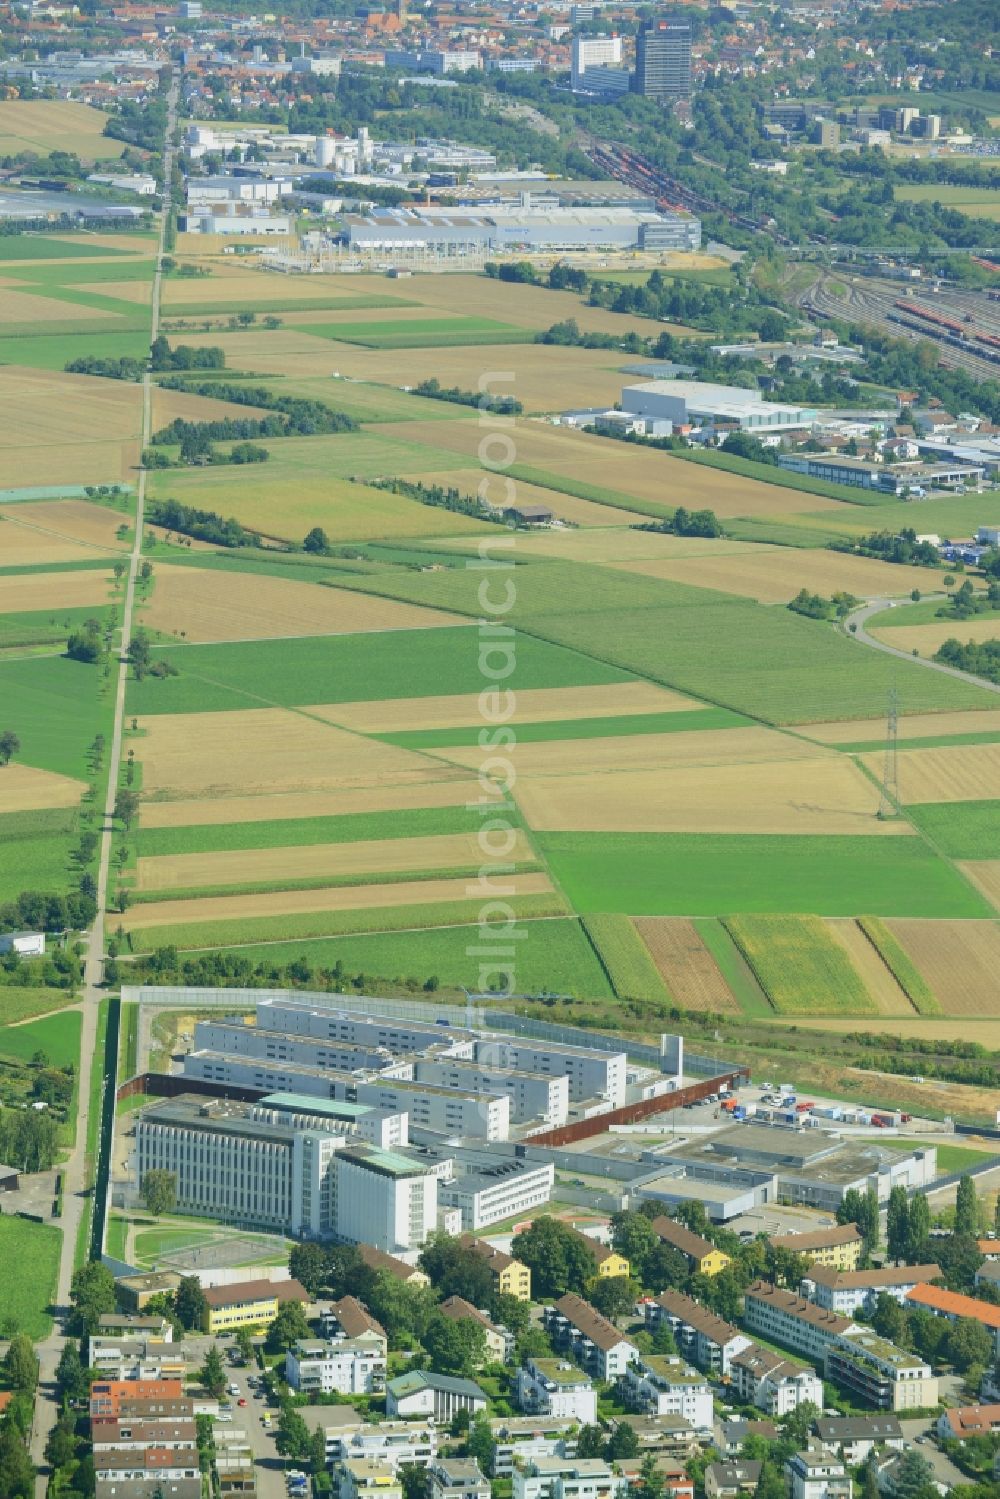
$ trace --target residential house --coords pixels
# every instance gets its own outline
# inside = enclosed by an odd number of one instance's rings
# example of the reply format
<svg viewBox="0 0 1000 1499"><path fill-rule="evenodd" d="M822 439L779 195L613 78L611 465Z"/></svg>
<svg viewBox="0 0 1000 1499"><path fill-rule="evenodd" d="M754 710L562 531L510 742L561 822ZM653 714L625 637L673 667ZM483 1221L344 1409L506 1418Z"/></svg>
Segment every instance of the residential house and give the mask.
<svg viewBox="0 0 1000 1499"><path fill-rule="evenodd" d="M733 1384L744 1403L752 1404L776 1418L782 1418L807 1401L823 1408L823 1382L814 1369L754 1343L734 1356L730 1367Z"/></svg>
<svg viewBox="0 0 1000 1499"><path fill-rule="evenodd" d="M619 1331L617 1327L581 1297L572 1293L564 1296L553 1306L546 1307L543 1314L543 1323L557 1350L571 1353L589 1373L599 1380L612 1382L624 1375L630 1362L638 1354L635 1345Z"/></svg>
<svg viewBox="0 0 1000 1499"><path fill-rule="evenodd" d="M483 1475L475 1459L438 1458L429 1468L430 1490L430 1499L491 1499L491 1489L489 1481Z"/></svg>
<svg viewBox="0 0 1000 1499"><path fill-rule="evenodd" d="M760 1461L714 1462L706 1467L704 1480L706 1499L736 1499L742 1495L755 1493L763 1465Z"/></svg>
<svg viewBox="0 0 1000 1499"><path fill-rule="evenodd" d="M913 1287L940 1278L942 1271L935 1263L914 1266L890 1265L870 1270L843 1271L827 1266L813 1266L801 1285L802 1295L824 1308L849 1317L860 1311L871 1311L881 1293L890 1295L901 1305Z"/></svg>
<svg viewBox="0 0 1000 1499"><path fill-rule="evenodd" d="M411 1370L389 1381L386 1386L386 1414L391 1417L433 1416L435 1421L449 1423L459 1410L466 1410L472 1415L486 1407L487 1397L481 1388L472 1380L445 1376L422 1370Z"/></svg>
<svg viewBox="0 0 1000 1499"><path fill-rule="evenodd" d="M853 1482L846 1472L844 1461L817 1445L795 1455L785 1464L784 1471L790 1482L791 1499L853 1499Z"/></svg>
<svg viewBox="0 0 1000 1499"><path fill-rule="evenodd" d="M562 1459L575 1456L577 1433L580 1425L574 1418L538 1416L494 1418L490 1423L493 1440L493 1451L490 1477L496 1478L511 1478L517 1461L527 1461L541 1457Z"/></svg>
<svg viewBox="0 0 1000 1499"><path fill-rule="evenodd" d="M653 1416L682 1416L699 1432L710 1436L713 1424L713 1397L707 1378L677 1357L641 1354L637 1356L628 1366L620 1385L626 1404L634 1411Z"/></svg>
<svg viewBox="0 0 1000 1499"><path fill-rule="evenodd" d="M578 1365L564 1360L545 1358L527 1358L517 1373L514 1392L517 1407L526 1414L541 1414L549 1417L574 1419L584 1425L596 1424L597 1417L597 1397L591 1379Z"/></svg>
<svg viewBox="0 0 1000 1499"><path fill-rule="evenodd" d="M732 1356L752 1343L750 1337L691 1298L677 1291L668 1290L644 1305L646 1328L653 1332L663 1323L669 1326L683 1355L702 1370L722 1375L729 1374Z"/></svg>
<svg viewBox="0 0 1000 1499"><path fill-rule="evenodd" d="M519 1300L531 1300L531 1273L529 1268L514 1257L495 1247L487 1241L464 1233L459 1240L462 1247L473 1251L484 1259L493 1275L495 1289L498 1294L510 1295Z"/></svg>
<svg viewBox="0 0 1000 1499"><path fill-rule="evenodd" d="M596 1238L582 1232L574 1226L572 1230L594 1258L596 1265L596 1275L601 1278L606 1278L630 1275L630 1265L628 1260L613 1249Z"/></svg>
<svg viewBox="0 0 1000 1499"><path fill-rule="evenodd" d="M356 1343L369 1343L380 1350L384 1355L387 1351L387 1340L385 1330L361 1302L351 1296L346 1296L334 1302L320 1315L320 1326L323 1336L334 1340L349 1339Z"/></svg>
<svg viewBox="0 0 1000 1499"><path fill-rule="evenodd" d="M539 1459L515 1463L512 1482L512 1499L623 1499L627 1489L626 1479L601 1459Z"/></svg>
<svg viewBox="0 0 1000 1499"><path fill-rule="evenodd" d="M1000 1306L946 1290L933 1285L925 1284L916 1287L907 1294L905 1305L922 1307L950 1321L968 1318L976 1321L990 1333L994 1340L996 1351L1000 1355Z"/></svg>
<svg viewBox="0 0 1000 1499"><path fill-rule="evenodd" d="M816 1263L844 1270L856 1270L861 1257L863 1242L861 1233L855 1224L851 1223L797 1234L773 1236L769 1241L773 1248L804 1255Z"/></svg>
<svg viewBox="0 0 1000 1499"><path fill-rule="evenodd" d="M662 1241L680 1251L686 1258L693 1272L714 1276L731 1263L730 1257L715 1247L711 1242L692 1232L682 1225L664 1214L652 1220L652 1227Z"/></svg>
<svg viewBox="0 0 1000 1499"><path fill-rule="evenodd" d="M409 1264L393 1255L366 1244L359 1244L357 1248L362 1261L372 1270L389 1275L403 1283L418 1286L426 1286L430 1284L430 1278L417 1267Z"/></svg>
<svg viewBox="0 0 1000 1499"><path fill-rule="evenodd" d="M816 1436L824 1446L838 1453L848 1465L853 1467L865 1462L873 1448L881 1447L899 1451L903 1450L904 1438L898 1418L893 1415L856 1417L817 1418L815 1425Z"/></svg>
<svg viewBox="0 0 1000 1499"><path fill-rule="evenodd" d="M380 1346L367 1339L357 1340L343 1338L328 1341L309 1339L298 1339L285 1354L285 1378L292 1389L300 1393L319 1394L364 1395L381 1394L385 1387L386 1371L386 1355Z"/></svg>
<svg viewBox="0 0 1000 1499"><path fill-rule="evenodd" d="M722 1451L724 1456L730 1458L738 1456L742 1451L748 1436L758 1436L768 1441L775 1440L780 1435L778 1426L773 1422L765 1420L748 1420L744 1418L735 1418L721 1423Z"/></svg>
<svg viewBox="0 0 1000 1499"><path fill-rule="evenodd" d="M403 1499L402 1485L394 1469L386 1463L370 1459L342 1459L334 1467L334 1485L339 1494L339 1499Z"/></svg>
<svg viewBox="0 0 1000 1499"><path fill-rule="evenodd" d="M992 1436L1000 1434L1000 1403L953 1408L945 1411L938 1418L935 1429L939 1438L962 1440L975 1436Z"/></svg>
<svg viewBox="0 0 1000 1499"><path fill-rule="evenodd" d="M494 1325L488 1315L459 1296L451 1296L439 1304L438 1311L450 1320L470 1320L482 1329L485 1339L485 1355L484 1362L503 1363L513 1354L513 1337L505 1330Z"/></svg>

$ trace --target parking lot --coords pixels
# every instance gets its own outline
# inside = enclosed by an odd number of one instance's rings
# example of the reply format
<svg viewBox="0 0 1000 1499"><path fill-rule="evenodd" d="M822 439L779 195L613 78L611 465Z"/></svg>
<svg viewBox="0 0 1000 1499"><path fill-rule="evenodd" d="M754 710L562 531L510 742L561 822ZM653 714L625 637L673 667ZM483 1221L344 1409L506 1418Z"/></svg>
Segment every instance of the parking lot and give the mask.
<svg viewBox="0 0 1000 1499"><path fill-rule="evenodd" d="M220 1441L242 1434L253 1456L256 1478L258 1499L285 1499L287 1492L285 1478L285 1461L277 1452L273 1432L277 1424L277 1408L269 1406L261 1385L255 1390L249 1381L259 1379L260 1373L255 1364L237 1368L228 1362L233 1349L232 1339L223 1339L218 1342L226 1364L227 1381L231 1389L223 1398L223 1404L230 1408L221 1410L217 1422ZM270 1429L266 1428L261 1418L268 1411L272 1419Z"/></svg>

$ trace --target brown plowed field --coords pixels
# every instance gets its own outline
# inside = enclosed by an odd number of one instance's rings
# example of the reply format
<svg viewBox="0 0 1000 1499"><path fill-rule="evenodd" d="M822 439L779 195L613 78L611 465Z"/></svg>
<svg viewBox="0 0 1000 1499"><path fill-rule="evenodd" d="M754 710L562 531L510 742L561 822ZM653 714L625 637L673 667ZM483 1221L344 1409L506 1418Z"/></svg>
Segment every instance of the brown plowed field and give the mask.
<svg viewBox="0 0 1000 1499"><path fill-rule="evenodd" d="M1000 923L988 921L943 921L904 919L891 919L886 922L929 985L947 1015L980 1018L1000 1017L1000 987L996 981L1000 969Z"/></svg>
<svg viewBox="0 0 1000 1499"><path fill-rule="evenodd" d="M872 999L879 1015L896 1016L912 1016L915 1012L912 1004L890 970L856 921L849 919L827 919L826 924L833 937L846 951L850 961Z"/></svg>
<svg viewBox="0 0 1000 1499"><path fill-rule="evenodd" d="M633 924L648 950L672 998L683 1009L709 1012L738 1011L739 1006L714 959L692 923L686 919L664 918L634 918Z"/></svg>

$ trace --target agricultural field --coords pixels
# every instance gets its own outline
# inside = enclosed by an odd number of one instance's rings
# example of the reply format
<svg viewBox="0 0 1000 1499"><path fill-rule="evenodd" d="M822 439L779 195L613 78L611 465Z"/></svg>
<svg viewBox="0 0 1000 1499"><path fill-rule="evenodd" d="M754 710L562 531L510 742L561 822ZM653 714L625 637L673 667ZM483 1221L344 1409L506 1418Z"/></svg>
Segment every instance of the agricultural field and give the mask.
<svg viewBox="0 0 1000 1499"><path fill-rule="evenodd" d="M737 1011L740 1006L705 942L692 921L676 918L635 918L634 928L645 945L668 992L676 1004L684 1010L717 1013Z"/></svg>
<svg viewBox="0 0 1000 1499"><path fill-rule="evenodd" d="M13 155L27 150L44 156L55 150L73 149L85 160L118 158L124 150L124 143L105 136L103 132L107 117L103 112L87 105L65 101L32 100L28 101L5 101L0 104L0 155Z"/></svg>
<svg viewBox="0 0 1000 1499"><path fill-rule="evenodd" d="M1000 924L993 921L954 922L891 919L887 926L939 1002L942 1013L951 1018L986 1019L1000 1017L995 976L1000 958Z"/></svg>
<svg viewBox="0 0 1000 1499"><path fill-rule="evenodd" d="M814 915L776 916L738 916L728 920L726 926L776 1011L783 1014L811 1013L868 1014L876 1007L845 946L837 942L826 925Z"/></svg>
<svg viewBox="0 0 1000 1499"><path fill-rule="evenodd" d="M955 184L900 184L895 195L902 201L937 202L973 217L1000 219L1000 191L989 188L980 188Z"/></svg>

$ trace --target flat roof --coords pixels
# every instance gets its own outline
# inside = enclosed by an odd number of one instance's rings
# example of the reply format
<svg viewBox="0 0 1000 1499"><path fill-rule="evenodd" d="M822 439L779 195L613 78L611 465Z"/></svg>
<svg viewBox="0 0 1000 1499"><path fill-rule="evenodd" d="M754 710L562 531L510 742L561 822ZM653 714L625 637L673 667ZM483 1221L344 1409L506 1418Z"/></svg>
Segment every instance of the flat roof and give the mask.
<svg viewBox="0 0 1000 1499"><path fill-rule="evenodd" d="M338 1118L357 1118L373 1112L372 1106L343 1101L329 1100L317 1097L289 1092L277 1092L260 1099L254 1107L265 1107L296 1112L304 1112Z"/></svg>

